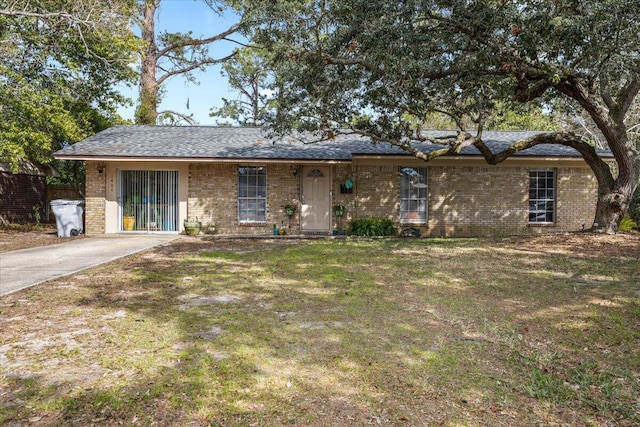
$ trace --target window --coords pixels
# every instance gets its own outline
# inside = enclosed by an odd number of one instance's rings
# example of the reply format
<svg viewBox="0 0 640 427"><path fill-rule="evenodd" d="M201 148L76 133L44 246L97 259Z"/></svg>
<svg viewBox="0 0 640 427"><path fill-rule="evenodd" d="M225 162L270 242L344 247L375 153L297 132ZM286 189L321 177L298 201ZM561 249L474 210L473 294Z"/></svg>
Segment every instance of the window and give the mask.
<svg viewBox="0 0 640 427"><path fill-rule="evenodd" d="M538 169L529 171L529 223L536 224L550 224L555 223L555 186L556 176L555 169Z"/></svg>
<svg viewBox="0 0 640 427"><path fill-rule="evenodd" d="M400 196L400 217L401 223L426 223L427 219L427 199L428 195L427 176L427 167L404 167L401 169Z"/></svg>
<svg viewBox="0 0 640 427"><path fill-rule="evenodd" d="M238 219L240 223L266 222L266 199L267 193L266 172L266 168L262 167L250 167L242 166L238 168Z"/></svg>

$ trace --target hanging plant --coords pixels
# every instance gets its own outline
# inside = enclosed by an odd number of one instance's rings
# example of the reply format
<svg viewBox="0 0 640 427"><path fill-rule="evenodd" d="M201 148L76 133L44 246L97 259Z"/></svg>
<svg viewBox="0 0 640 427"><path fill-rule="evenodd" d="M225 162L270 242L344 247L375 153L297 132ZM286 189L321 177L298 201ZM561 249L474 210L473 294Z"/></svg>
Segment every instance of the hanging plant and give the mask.
<svg viewBox="0 0 640 427"><path fill-rule="evenodd" d="M295 213L297 209L297 205L295 204L288 204L284 206L284 207L286 214L290 217Z"/></svg>
<svg viewBox="0 0 640 427"><path fill-rule="evenodd" d="M333 211L336 216L339 217L344 215L346 208L345 206L341 204L338 204L333 206Z"/></svg>
<svg viewBox="0 0 640 427"><path fill-rule="evenodd" d="M353 178L351 177L347 177L346 179L345 177L344 183L345 189L350 190L352 190L354 186Z"/></svg>
<svg viewBox="0 0 640 427"><path fill-rule="evenodd" d="M344 179L344 180L340 185L340 192L343 194L349 194L353 192L354 182L352 177L348 177Z"/></svg>

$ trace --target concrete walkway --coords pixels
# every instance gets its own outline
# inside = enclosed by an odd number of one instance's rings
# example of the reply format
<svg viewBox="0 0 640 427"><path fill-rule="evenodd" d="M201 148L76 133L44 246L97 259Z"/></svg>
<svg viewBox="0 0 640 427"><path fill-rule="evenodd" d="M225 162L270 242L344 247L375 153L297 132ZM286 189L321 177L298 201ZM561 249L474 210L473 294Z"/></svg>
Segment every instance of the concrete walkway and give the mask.
<svg viewBox="0 0 640 427"><path fill-rule="evenodd" d="M69 241L58 244L9 252L0 253L0 295L4 295L56 278L78 272L85 269L142 251L171 241L180 237L179 235L144 234L146 235L123 235L91 237Z"/></svg>

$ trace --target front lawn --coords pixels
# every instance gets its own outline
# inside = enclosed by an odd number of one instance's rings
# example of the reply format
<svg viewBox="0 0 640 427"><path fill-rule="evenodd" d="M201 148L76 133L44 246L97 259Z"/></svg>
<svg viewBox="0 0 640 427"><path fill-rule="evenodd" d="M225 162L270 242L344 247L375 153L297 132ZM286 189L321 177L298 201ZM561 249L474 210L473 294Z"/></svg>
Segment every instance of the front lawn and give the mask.
<svg viewBox="0 0 640 427"><path fill-rule="evenodd" d="M192 238L0 298L0 425L55 425L373 426L580 425L593 426L640 425L640 237L627 235L605 236L587 234L519 239L208 240Z"/></svg>

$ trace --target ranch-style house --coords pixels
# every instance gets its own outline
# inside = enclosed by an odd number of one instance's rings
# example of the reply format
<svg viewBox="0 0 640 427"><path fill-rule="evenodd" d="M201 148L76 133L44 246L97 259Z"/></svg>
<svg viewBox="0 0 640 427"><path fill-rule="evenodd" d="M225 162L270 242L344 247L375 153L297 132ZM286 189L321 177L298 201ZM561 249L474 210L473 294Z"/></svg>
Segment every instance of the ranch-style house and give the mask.
<svg viewBox="0 0 640 427"><path fill-rule="evenodd" d="M597 188L595 177L580 155L571 148L557 145L540 145L522 152L495 166L488 165L474 147L466 147L460 154L440 157L426 163L387 143L373 144L365 137L340 135L331 140L315 143L305 143L294 137L271 139L260 128L217 127L115 126L56 152L55 158L86 161L85 229L87 234L136 233L184 233L184 220L199 221L205 227L215 224L215 233L226 235L272 235L274 226L285 227L288 234L329 234L356 218L383 217L392 219L400 229L418 228L423 236L484 236L576 231L591 226L595 212ZM496 152L510 143L532 136L532 131L490 131L483 134L485 142ZM424 150L436 150L440 145L422 144ZM287 215L287 205L296 207L292 215ZM343 215L335 206L345 206ZM126 226L124 217L134 217ZM445 131L434 131L433 135L444 135Z"/></svg>

